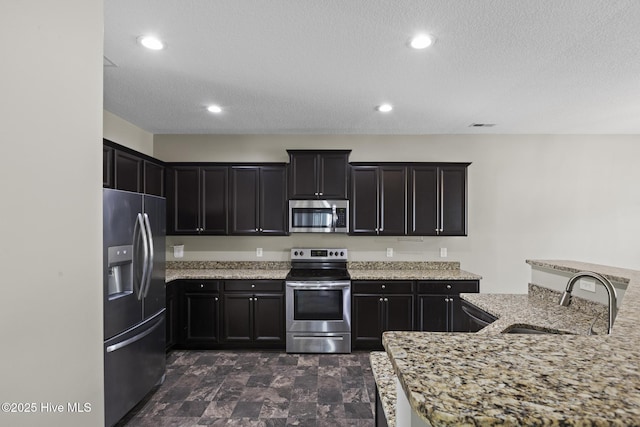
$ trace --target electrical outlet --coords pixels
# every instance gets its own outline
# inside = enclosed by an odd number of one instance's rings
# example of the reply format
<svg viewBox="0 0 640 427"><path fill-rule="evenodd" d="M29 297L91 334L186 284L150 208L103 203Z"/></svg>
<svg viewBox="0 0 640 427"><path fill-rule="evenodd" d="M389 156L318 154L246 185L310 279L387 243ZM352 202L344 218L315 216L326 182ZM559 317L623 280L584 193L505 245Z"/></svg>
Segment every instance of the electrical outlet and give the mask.
<svg viewBox="0 0 640 427"><path fill-rule="evenodd" d="M387 248L386 251L386 256L389 257L393 257L394 252L393 248Z"/></svg>
<svg viewBox="0 0 640 427"><path fill-rule="evenodd" d="M447 248L440 248L440 257L442 258L446 258L448 254L447 253Z"/></svg>
<svg viewBox="0 0 640 427"><path fill-rule="evenodd" d="M256 256L258 257L262 257L263 255L263 248L256 248Z"/></svg>
<svg viewBox="0 0 640 427"><path fill-rule="evenodd" d="M582 278L584 279L580 279L580 289L590 292L596 292L595 289L595 281L586 279Z"/></svg>

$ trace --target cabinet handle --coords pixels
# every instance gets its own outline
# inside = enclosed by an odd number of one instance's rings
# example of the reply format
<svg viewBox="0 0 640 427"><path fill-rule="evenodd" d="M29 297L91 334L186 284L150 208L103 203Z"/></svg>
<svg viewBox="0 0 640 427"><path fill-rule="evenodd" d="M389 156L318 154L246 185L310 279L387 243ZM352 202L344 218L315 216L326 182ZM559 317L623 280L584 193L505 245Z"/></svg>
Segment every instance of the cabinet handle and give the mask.
<svg viewBox="0 0 640 427"><path fill-rule="evenodd" d="M323 192L321 192L319 193L317 194L321 196L323 195Z"/></svg>
<svg viewBox="0 0 640 427"><path fill-rule="evenodd" d="M384 298L384 301L387 302L388 302L388 298Z"/></svg>
<svg viewBox="0 0 640 427"><path fill-rule="evenodd" d="M383 298L382 297L378 299L380 300L378 301L383 302Z"/></svg>

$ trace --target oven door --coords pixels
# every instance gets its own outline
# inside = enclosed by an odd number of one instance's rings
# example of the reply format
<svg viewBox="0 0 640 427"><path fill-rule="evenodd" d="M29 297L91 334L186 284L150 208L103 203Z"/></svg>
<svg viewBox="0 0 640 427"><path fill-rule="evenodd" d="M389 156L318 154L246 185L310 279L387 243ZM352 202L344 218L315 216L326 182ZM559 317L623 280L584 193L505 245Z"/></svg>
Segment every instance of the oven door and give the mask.
<svg viewBox="0 0 640 427"><path fill-rule="evenodd" d="M286 322L287 332L351 332L351 290L350 281L286 281Z"/></svg>

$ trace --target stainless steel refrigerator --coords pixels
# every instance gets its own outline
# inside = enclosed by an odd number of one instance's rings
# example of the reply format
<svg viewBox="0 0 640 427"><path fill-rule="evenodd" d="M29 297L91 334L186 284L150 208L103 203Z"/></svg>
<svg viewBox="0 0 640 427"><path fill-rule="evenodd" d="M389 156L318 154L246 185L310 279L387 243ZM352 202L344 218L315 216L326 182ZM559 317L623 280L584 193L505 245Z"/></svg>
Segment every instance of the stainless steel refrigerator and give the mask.
<svg viewBox="0 0 640 427"><path fill-rule="evenodd" d="M154 386L163 383L165 372L165 238L166 230L165 217L166 203L164 198L117 190L103 189L103 244L104 334L105 425L112 426L145 397Z"/></svg>

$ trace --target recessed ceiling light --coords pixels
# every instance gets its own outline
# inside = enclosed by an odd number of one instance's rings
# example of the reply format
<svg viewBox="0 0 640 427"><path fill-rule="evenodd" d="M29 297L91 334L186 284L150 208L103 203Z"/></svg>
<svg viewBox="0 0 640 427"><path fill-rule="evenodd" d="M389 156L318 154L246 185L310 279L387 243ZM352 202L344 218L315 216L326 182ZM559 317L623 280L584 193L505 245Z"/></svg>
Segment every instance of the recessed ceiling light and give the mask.
<svg viewBox="0 0 640 427"><path fill-rule="evenodd" d="M393 110L393 106L389 104L385 103L378 106L376 108L377 111L385 113L389 112Z"/></svg>
<svg viewBox="0 0 640 427"><path fill-rule="evenodd" d="M207 109L209 112L217 114L222 112L222 108L220 106L216 105L210 105Z"/></svg>
<svg viewBox="0 0 640 427"><path fill-rule="evenodd" d="M155 37L151 36L141 36L138 40L141 45L149 49L154 50L160 50L164 49L164 45L162 41L159 39Z"/></svg>
<svg viewBox="0 0 640 427"><path fill-rule="evenodd" d="M410 46L415 49L424 49L432 45L434 41L434 39L430 36L426 34L419 34L412 38L410 42Z"/></svg>

